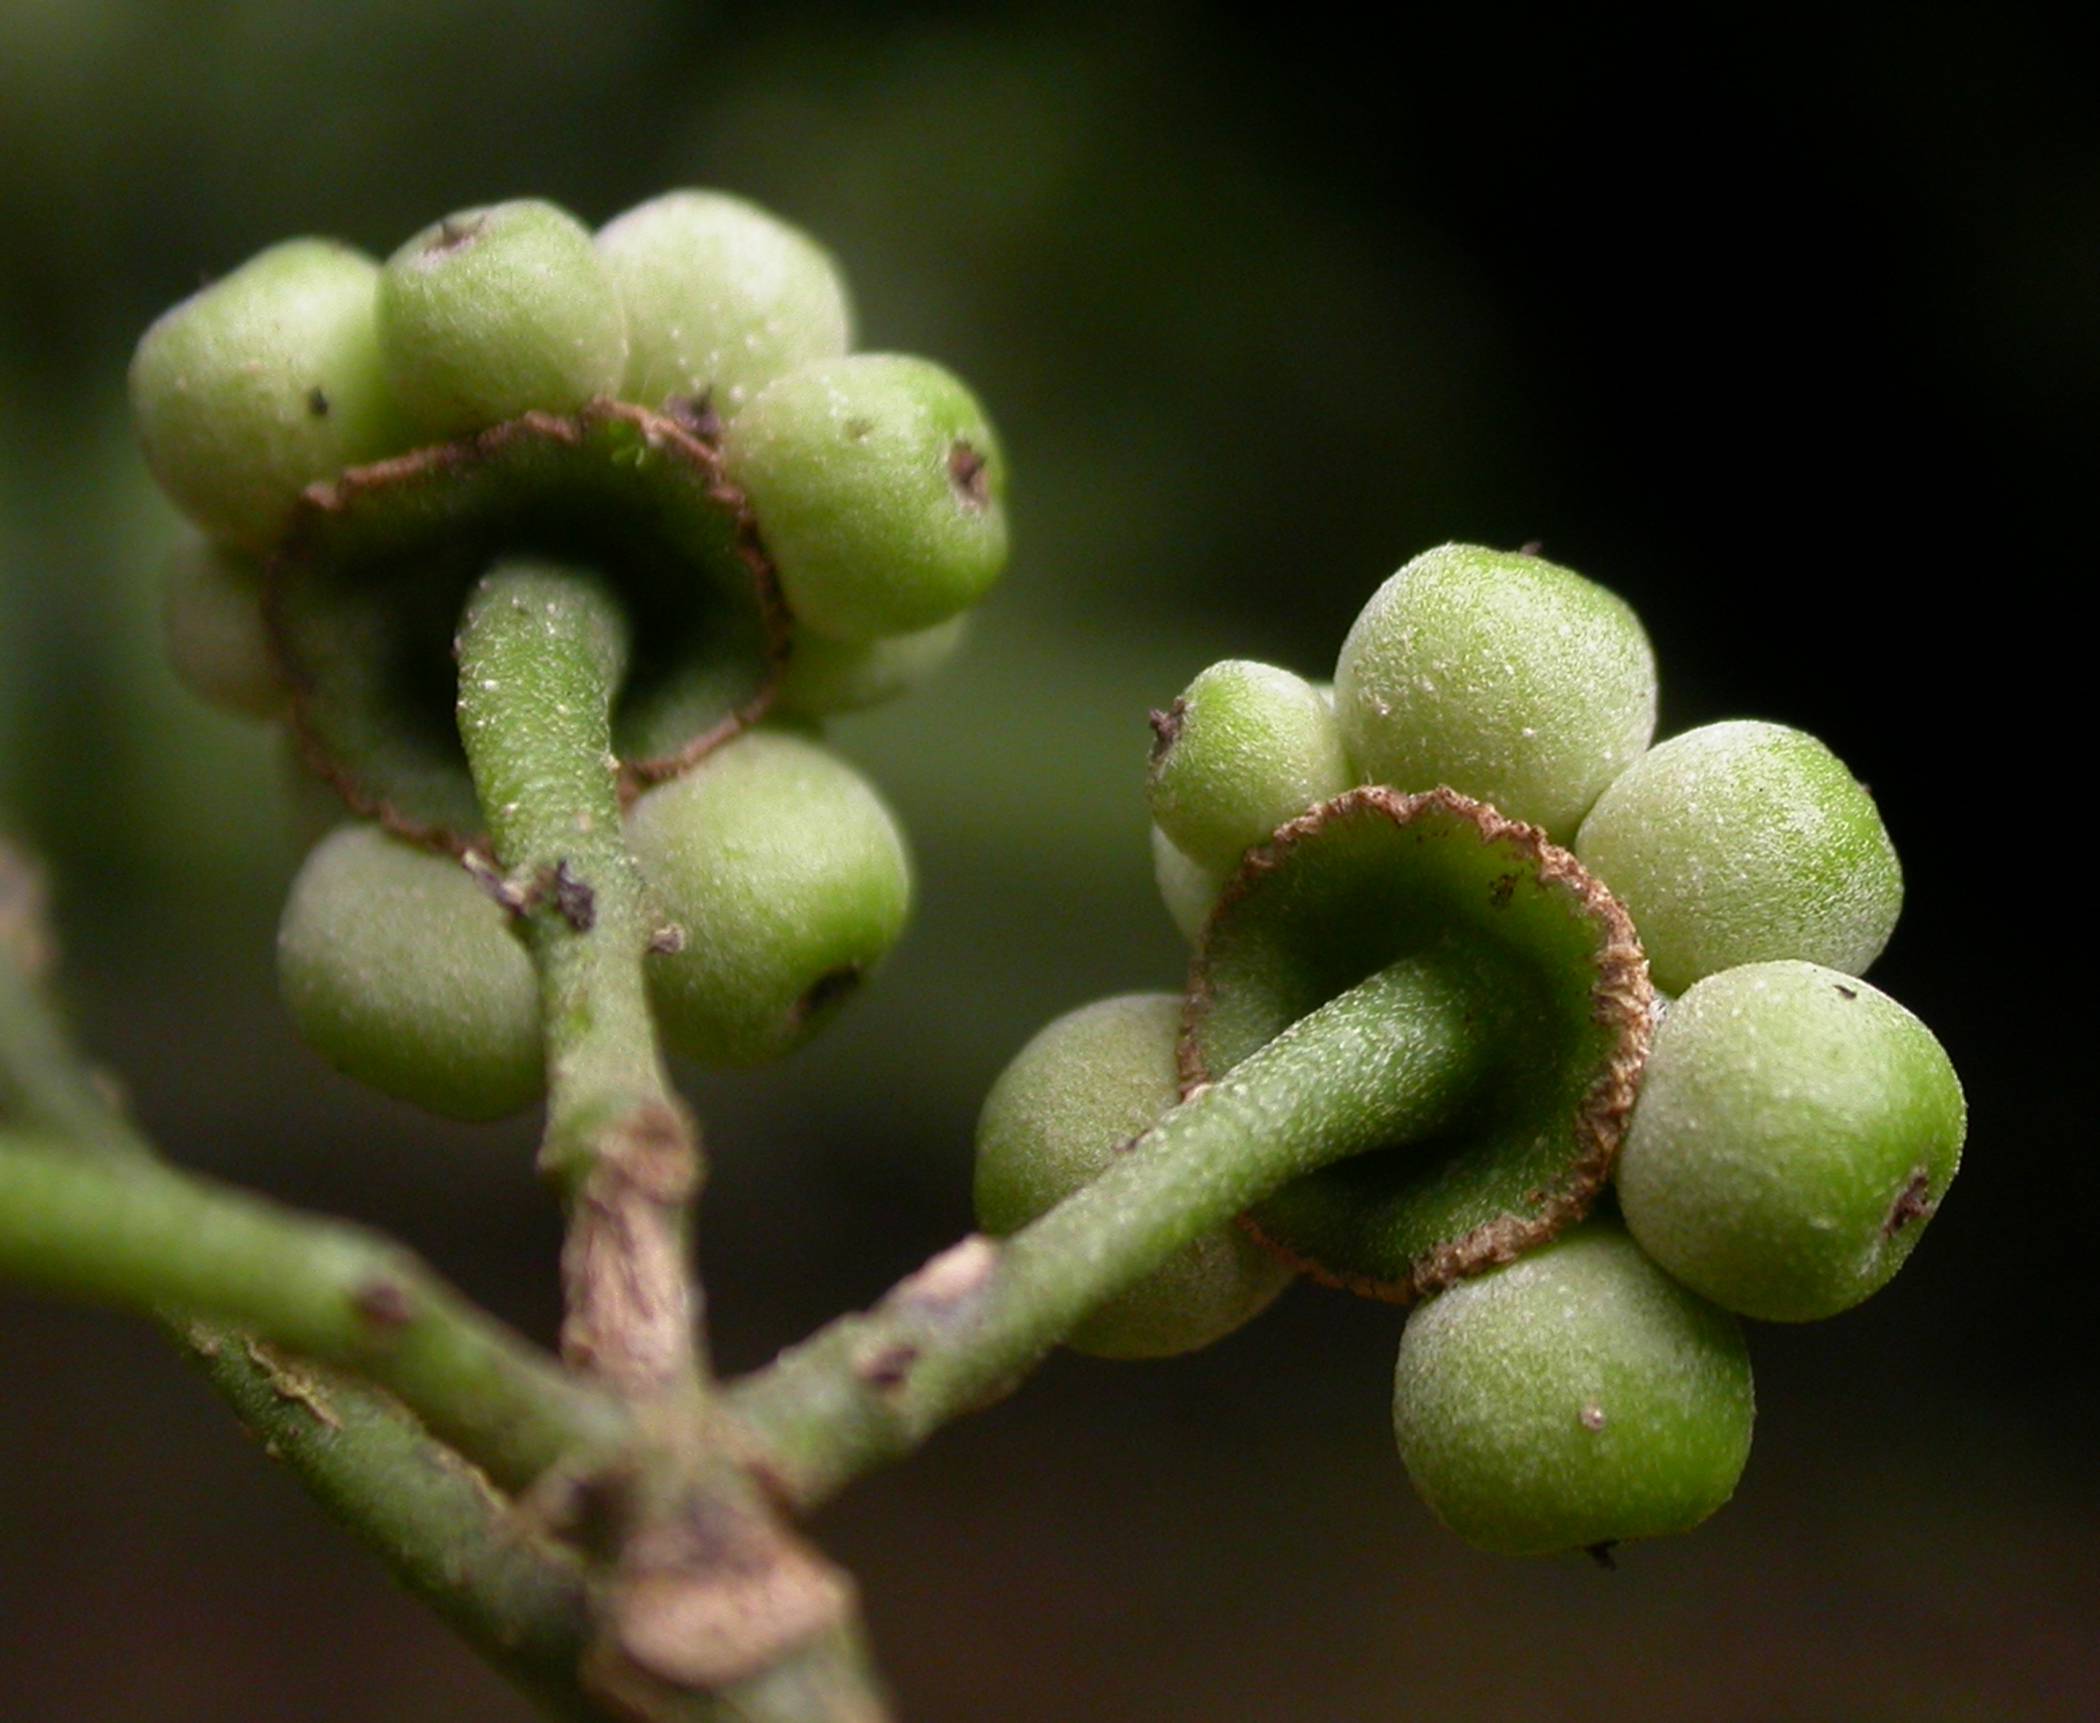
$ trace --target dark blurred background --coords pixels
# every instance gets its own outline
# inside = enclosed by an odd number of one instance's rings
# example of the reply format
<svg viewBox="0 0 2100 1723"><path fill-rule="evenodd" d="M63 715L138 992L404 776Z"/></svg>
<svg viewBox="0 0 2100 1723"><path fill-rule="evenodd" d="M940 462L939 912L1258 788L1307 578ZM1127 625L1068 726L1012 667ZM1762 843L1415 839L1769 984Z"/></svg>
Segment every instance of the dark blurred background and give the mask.
<svg viewBox="0 0 2100 1723"><path fill-rule="evenodd" d="M2072 1098L2091 1093L2084 846L2052 799L2088 780L2092 731L2074 595L2090 588L2100 189L2087 62L2020 9L1688 9L1638 25L1566 9L1395 9L1377 46L1329 13L1250 18L1198 6L694 6L667 0L0 0L0 818L52 865L77 1017L171 1154L191 1165L398 1231L515 1322L551 1334L556 1227L530 1173L531 1126L448 1130L340 1081L295 1043L272 991L272 927L295 857L272 740L188 702L157 660L156 571L174 521L146 484L121 411L130 343L163 305L282 235L322 230L383 253L444 210L505 195L550 195L593 221L681 182L739 189L822 235L855 282L865 345L935 354L977 385L1009 443L1019 550L964 659L909 702L835 729L909 822L922 890L914 931L875 989L819 1043L772 1072L691 1081L718 1159L702 1236L724 1362L748 1367L964 1230L975 1105L1006 1058L1050 1015L1104 992L1174 986L1184 957L1152 892L1141 789L1147 712L1218 655L1260 656L1322 676L1357 605L1401 560L1445 538L1544 545L1637 605L1661 653L1665 732L1735 714L1817 730L1875 789L1908 868L1909 909L1877 979L1938 1029L1969 1085L1969 1162L1951 1203L1895 1290L1834 1324L1758 1331L1760 1444L1737 1502L1695 1537L1629 1551L1618 1572L1477 1557L1436 1528L1406 1489L1386 1424L1395 1313L1305 1288L1213 1354L1143 1369L1061 1358L1016 1399L827 1513L820 1535L863 1579L884 1663L912 1719L2077 1718L2100 1712L2089 1229L2100 1186ZM0 1296L0 1716L12 1720L505 1720L523 1707L380 1578L141 1326Z"/></svg>

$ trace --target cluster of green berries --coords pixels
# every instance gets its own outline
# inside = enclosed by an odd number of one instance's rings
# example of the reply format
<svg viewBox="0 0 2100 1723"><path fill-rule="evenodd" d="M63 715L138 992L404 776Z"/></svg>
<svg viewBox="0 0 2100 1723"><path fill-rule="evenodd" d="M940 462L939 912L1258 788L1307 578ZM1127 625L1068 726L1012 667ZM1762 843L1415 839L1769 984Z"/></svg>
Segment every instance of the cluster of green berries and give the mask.
<svg viewBox="0 0 2100 1723"><path fill-rule="evenodd" d="M457 862L475 835L411 806L426 752L465 783L447 687L434 713L406 714L415 677L442 684L462 593L487 563L546 554L620 580L643 570L654 655L712 629L726 583L762 618L735 641L750 661L727 678L712 664L651 664L651 752L669 762L629 783L628 835L667 927L651 965L654 1002L671 1048L705 1062L743 1064L774 1057L806 1037L898 938L910 896L906 849L874 789L821 742L821 718L897 695L940 664L1006 560L1005 459L981 407L951 374L918 357L853 352L851 303L834 260L798 229L736 197L689 189L653 198L593 232L556 205L527 199L461 211L417 234L383 263L333 241L300 238L274 246L169 310L142 337L130 373L132 410L150 470L193 527L165 586L168 648L179 675L207 702L290 724L357 813L381 817L334 831L313 850L291 893L280 941L283 988L305 1036L339 1066L389 1092L459 1117L495 1117L532 1103L543 1083L538 987L507 910ZM621 485L673 445L682 516ZM321 526L355 545L325 577L366 589L310 607ZM431 636L398 645L395 623Z"/></svg>
<svg viewBox="0 0 2100 1723"><path fill-rule="evenodd" d="M1212 665L1155 722L1149 789L1160 891L1204 963L1251 881L1293 865L1292 843L1374 783L1409 793L1445 787L1543 831L1540 853L1604 886L1630 916L1655 984L1653 1035L1605 1209L1508 1260L1476 1265L1414 1306L1400 1348L1394 1418L1407 1470L1433 1511L1471 1542L1514 1553L1565 1550L1688 1528L1729 1498L1748 1455L1753 1391L1738 1316L1796 1322L1841 1312L1884 1285L1910 1253L1956 1172L1965 1125L1963 1094L1946 1055L1920 1020L1858 977L1891 937L1902 897L1897 859L1871 798L1822 742L1763 721L1711 724L1655 745L1655 659L1637 617L1609 591L1537 557L1452 544L1414 559L1375 593L1347 635L1329 688L1255 662ZM980 1128L977 1195L986 1228L1009 1232L1094 1175L1185 1092L1197 993L1173 996L1108 1001L1059 1020L1027 1046L992 1091ZM1206 1343L1266 1306L1280 1284L1240 1228L1203 1242L1099 1316L1075 1343L1113 1355L1158 1354ZM1479 883L1498 907L1512 892L1508 874Z"/></svg>

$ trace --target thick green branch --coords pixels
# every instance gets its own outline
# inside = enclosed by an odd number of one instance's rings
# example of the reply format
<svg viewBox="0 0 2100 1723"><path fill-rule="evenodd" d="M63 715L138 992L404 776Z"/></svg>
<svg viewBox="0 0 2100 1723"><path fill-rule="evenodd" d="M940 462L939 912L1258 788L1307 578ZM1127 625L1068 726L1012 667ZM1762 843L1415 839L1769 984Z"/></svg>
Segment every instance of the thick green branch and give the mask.
<svg viewBox="0 0 2100 1723"><path fill-rule="evenodd" d="M477 1471L423 1432L395 1403L344 1380L303 1367L230 1330L194 1323L181 1333L191 1359L274 1458L290 1466L325 1511L381 1557L402 1587L429 1605L491 1663L554 1714L578 1719L598 1716L579 1686L578 1667L590 1628L583 1569L574 1555L535 1532Z"/></svg>
<svg viewBox="0 0 2100 1723"><path fill-rule="evenodd" d="M1418 957L1384 970L1310 1015L1230 1072L1168 1113L1100 1178L1006 1241L971 1236L898 1285L872 1312L838 1320L735 1389L732 1404L783 1473L782 1486L797 1503L814 1506L861 1473L901 1457L951 1419L1001 1394L1086 1316L1196 1238L1306 1172L1384 1142L1410 1139L1435 1128L1473 1092L1497 1037L1495 991L1458 964Z"/></svg>
<svg viewBox="0 0 2100 1723"><path fill-rule="evenodd" d="M696 1296L685 1268L687 1209L701 1176L696 1132L665 1076L642 967L656 929L643 880L624 839L609 711L626 666L627 644L622 610L594 577L550 564L511 563L490 571L470 598L459 634L459 728L509 896L522 912L541 981L551 1090L542 1164L564 1193L571 1215L563 1266L568 1303L564 1354L632 1393L655 1393L693 1382L699 1372Z"/></svg>
<svg viewBox="0 0 2100 1723"><path fill-rule="evenodd" d="M0 1133L0 1277L55 1294L154 1315L181 1313L244 1327L285 1350L351 1371L395 1394L437 1434L509 1488L524 1488L563 1459L611 1449L629 1433L621 1410L462 1299L401 1248L353 1226L306 1217L153 1161L84 1156L63 1143Z"/></svg>

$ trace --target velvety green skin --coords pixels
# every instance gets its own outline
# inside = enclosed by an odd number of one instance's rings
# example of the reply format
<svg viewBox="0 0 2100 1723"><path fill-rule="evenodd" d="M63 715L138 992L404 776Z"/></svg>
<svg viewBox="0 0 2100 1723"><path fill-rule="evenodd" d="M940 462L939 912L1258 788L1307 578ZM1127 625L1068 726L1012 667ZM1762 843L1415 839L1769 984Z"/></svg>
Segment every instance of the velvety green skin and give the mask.
<svg viewBox="0 0 2100 1723"><path fill-rule="evenodd" d="M939 670L957 651L967 630L969 616L959 615L923 631L862 642L840 642L805 630L797 633L778 691L776 710L811 718L864 709L900 696Z"/></svg>
<svg viewBox="0 0 2100 1723"><path fill-rule="evenodd" d="M1729 1500L1748 1458L1754 1411L1749 1355L1735 1318L1671 1281L1615 1223L1597 1219L1500 1268L1453 1286L1414 1310L1403 1335L1396 1376L1395 1425L1401 1455L1414 1486L1439 1519L1478 1548L1509 1554L1547 1554L1689 1530Z"/></svg>
<svg viewBox="0 0 2100 1723"><path fill-rule="evenodd" d="M1155 882L1164 904L1176 927L1192 945L1198 940L1224 882L1224 874L1208 869L1179 849L1156 824L1150 830Z"/></svg>
<svg viewBox="0 0 2100 1723"><path fill-rule="evenodd" d="M386 384L375 321L379 267L363 254L329 240L306 238L275 245L164 313L142 336L128 373L131 409L148 465L167 495L205 534L246 551L267 552L282 538L304 486L405 447L409 434Z"/></svg>
<svg viewBox="0 0 2100 1723"><path fill-rule="evenodd" d="M1247 848L1268 838L1280 825L1350 787L1355 778L1328 696L1290 671L1250 661L1226 660L1202 670L1179 698L1154 749L1148 774L1148 797L1154 822L1183 853L1220 875L1235 866Z"/></svg>
<svg viewBox="0 0 2100 1723"><path fill-rule="evenodd" d="M1636 920L1656 984L1673 994L1720 970L1763 960L1796 958L1862 974L1886 945L1902 906L1902 879L1897 857L1870 796L1826 746L1801 731L1761 721L1732 721L1698 728L1656 746L1606 790L1582 825L1574 850L1622 901Z"/></svg>
<svg viewBox="0 0 2100 1723"><path fill-rule="evenodd" d="M344 1072L385 1092L452 1118L491 1119L517 1112L537 1101L545 1085L539 989L529 954L512 932L508 915L454 859L409 845L374 825L342 825L313 849L294 881L278 932L280 989L304 1040Z"/></svg>
<svg viewBox="0 0 2100 1723"><path fill-rule="evenodd" d="M262 607L262 569L251 559L194 535L175 546L164 573L162 614L164 642L172 668L185 687L205 703L240 718L270 718L283 710L288 694L275 657Z"/></svg>
<svg viewBox="0 0 2100 1723"><path fill-rule="evenodd" d="M643 873L668 918L683 931L683 948L649 958L651 993L668 1046L707 1065L748 1066L782 1055L809 1038L886 955L902 932L910 901L910 868L901 833L889 811L861 775L819 744L792 733L765 729L742 735L681 776L646 793L630 809L627 833Z"/></svg>
<svg viewBox="0 0 2100 1723"><path fill-rule="evenodd" d="M846 287L830 255L804 233L742 199L711 191L681 190L659 195L616 218L600 230L596 243L626 308L631 347L623 387L624 398L659 407L672 398L707 399L723 420L732 417L764 385L809 363L843 355L851 344L852 318Z"/></svg>
<svg viewBox="0 0 2100 1723"><path fill-rule="evenodd" d="M929 361L898 355L857 355L804 367L765 387L725 429L723 448L730 475L750 499L791 611L809 629L841 640L858 641L928 629L976 603L1002 571L1007 549L1004 458L979 404L955 377Z"/></svg>
<svg viewBox="0 0 2100 1723"><path fill-rule="evenodd" d="M979 1119L974 1190L979 1225L997 1237L1013 1233L1104 1172L1122 1148L1151 1127L1178 1099L1176 1049L1182 1002L1177 994L1145 994L1108 998L1073 1011L1047 1025L1024 1047L993 1085ZM1267 1307L1292 1277L1288 1270L1234 1226L1206 1233L1123 1294L1096 1310L1066 1343L1077 1350L1108 1358L1137 1359L1168 1356L1205 1347L1241 1326Z"/></svg>
<svg viewBox="0 0 2100 1723"><path fill-rule="evenodd" d="M1632 610L1608 590L1541 558L1453 544L1419 555L1381 586L1361 612L1341 648L1334 684L1335 714L1362 778L1412 793L1446 785L1567 842L1597 795L1642 753L1654 731L1657 674L1650 644Z"/></svg>
<svg viewBox="0 0 2100 1723"><path fill-rule="evenodd" d="M588 231L572 215L544 201L518 200L459 212L421 231L387 261L379 287L379 323L386 372L397 398L422 430L438 438L464 434L533 410L570 413L595 397L618 393L628 362L626 319L618 291Z"/></svg>
<svg viewBox="0 0 2100 1723"><path fill-rule="evenodd" d="M1813 1320L1850 1308L1884 1285L1908 1258L1958 1169L1965 1128L1964 1094L1945 1051L1918 1018L1876 989L1841 972L1805 962L1773 962L1737 967L1699 982L1671 1007L1659 1027L1617 1173L1622 1212L1640 1246L1681 1282L1742 1315L1782 1321Z"/></svg>

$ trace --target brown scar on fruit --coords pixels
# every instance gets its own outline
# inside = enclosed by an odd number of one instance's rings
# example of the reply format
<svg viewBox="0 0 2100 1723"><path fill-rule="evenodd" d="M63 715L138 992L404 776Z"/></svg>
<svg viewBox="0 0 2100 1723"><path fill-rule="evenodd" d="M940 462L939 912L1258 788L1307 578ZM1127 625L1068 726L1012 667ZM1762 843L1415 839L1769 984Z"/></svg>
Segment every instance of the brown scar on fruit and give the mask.
<svg viewBox="0 0 2100 1723"><path fill-rule="evenodd" d="M1857 989L1841 984L1834 984L1836 992L1843 998L1848 1001L1856 1000L1859 996Z"/></svg>
<svg viewBox="0 0 2100 1723"><path fill-rule="evenodd" d="M865 977L859 964L844 964L825 972L808 988L791 1009L791 1020L797 1024L804 1023L852 993Z"/></svg>
<svg viewBox="0 0 2100 1723"><path fill-rule="evenodd" d="M1884 1238L1892 1239L1911 1223L1929 1218L1936 1208L1936 1201L1930 1197L1930 1174L1921 1168L1915 1170L1891 1206L1882 1228Z"/></svg>
<svg viewBox="0 0 2100 1723"><path fill-rule="evenodd" d="M668 923L652 931L647 948L650 953L656 955L674 955L684 950L687 940L686 931L682 924Z"/></svg>
<svg viewBox="0 0 2100 1723"><path fill-rule="evenodd" d="M465 219L447 217L439 223L438 232L424 245L425 256L442 255L464 248L485 228L487 217L482 214Z"/></svg>
<svg viewBox="0 0 2100 1723"><path fill-rule="evenodd" d="M713 405L712 392L711 388L695 396L672 396L664 402L664 415L676 422L695 438L708 443L718 442L723 432L723 421Z"/></svg>
<svg viewBox="0 0 2100 1723"><path fill-rule="evenodd" d="M315 417L326 417L330 411L331 403L324 389L317 385L309 390L306 400L309 413Z"/></svg>
<svg viewBox="0 0 2100 1723"><path fill-rule="evenodd" d="M986 458L965 441L957 441L950 449L947 463L950 481L964 507L980 512L989 502Z"/></svg>
<svg viewBox="0 0 2100 1723"><path fill-rule="evenodd" d="M1177 696L1166 709L1152 709L1147 718L1155 736L1150 755L1150 762L1155 765L1162 761L1178 739L1185 722L1187 707L1185 699Z"/></svg>

